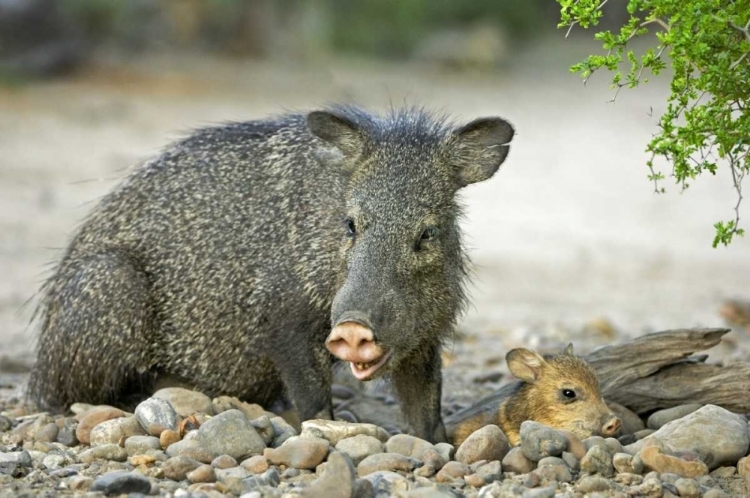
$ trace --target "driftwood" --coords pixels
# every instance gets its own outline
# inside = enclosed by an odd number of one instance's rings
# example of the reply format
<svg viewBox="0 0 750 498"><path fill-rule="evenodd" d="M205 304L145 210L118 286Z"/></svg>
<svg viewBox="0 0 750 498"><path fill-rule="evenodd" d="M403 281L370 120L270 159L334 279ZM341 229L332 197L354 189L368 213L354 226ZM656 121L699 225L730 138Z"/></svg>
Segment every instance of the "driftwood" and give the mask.
<svg viewBox="0 0 750 498"><path fill-rule="evenodd" d="M728 366L711 365L703 364L708 355L691 356L694 352L708 349L718 344L729 329L719 328L676 330L649 334L623 344L602 347L585 356L599 376L604 398L618 403L638 413L690 403L714 404L739 413L750 413L750 363L739 363Z"/></svg>
<svg viewBox="0 0 750 498"><path fill-rule="evenodd" d="M652 333L621 344L601 347L584 356L598 374L603 397L626 407L639 414L688 403L714 404L739 413L750 413L750 363L742 363L725 366L704 364L707 354L691 356L696 352L708 349L720 343L722 338L731 329L721 328L704 328L700 329L683 329ZM448 417L447 424L453 425L480 413L495 410L499 405L513 390L511 384L503 387L468 408Z"/></svg>

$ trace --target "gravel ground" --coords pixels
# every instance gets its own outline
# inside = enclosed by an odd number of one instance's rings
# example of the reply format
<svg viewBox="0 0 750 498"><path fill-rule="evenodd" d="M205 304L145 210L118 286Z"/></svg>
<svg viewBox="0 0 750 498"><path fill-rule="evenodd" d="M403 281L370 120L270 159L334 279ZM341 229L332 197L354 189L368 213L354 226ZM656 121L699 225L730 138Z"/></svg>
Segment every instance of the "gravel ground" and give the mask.
<svg viewBox="0 0 750 498"><path fill-rule="evenodd" d="M259 117L286 107L307 108L329 100L351 99L377 108L406 99L446 110L463 118L494 113L508 117L519 131L509 160L494 180L466 190L468 244L475 264L474 306L461 325L461 333L445 354L444 412L450 413L509 382L504 353L517 346L552 352L572 340L578 352L661 329L726 324L719 307L729 298L749 300L750 240L738 240L731 249L711 250L712 222L731 216L731 190L725 176L702 179L685 195L653 196L645 179L643 145L655 128L649 106L657 116L666 88L655 84L621 97L616 107L603 105L610 92L600 80L584 88L564 68L590 48L571 44L564 51L548 45L519 54L509 70L491 74L455 74L424 67L344 61L306 68L174 57L103 66L75 79L0 90L0 338L0 484L0 496L109 492L240 494L310 493L314 496L464 495L473 496L669 496L749 496L750 465L741 447L749 431L745 419L710 406L677 421L689 437L653 437L648 448L595 439L575 442L545 428L530 426L520 450L507 448L497 434L480 434L462 451L401 436L398 408L385 386L361 387L339 376L338 417L381 426L305 427L301 439L293 439L292 429L261 409L225 400L205 400L187 409L171 406L177 415L160 421L168 436L143 417L104 409L94 414L81 404L74 415L34 415L15 410L33 354L33 334L26 327L32 308L21 306L36 291L45 267L88 208L129 168L190 128L218 121ZM708 354L713 362L750 361L749 331L735 318L732 333ZM236 438L211 437L210 430L219 435L239 431Z"/></svg>

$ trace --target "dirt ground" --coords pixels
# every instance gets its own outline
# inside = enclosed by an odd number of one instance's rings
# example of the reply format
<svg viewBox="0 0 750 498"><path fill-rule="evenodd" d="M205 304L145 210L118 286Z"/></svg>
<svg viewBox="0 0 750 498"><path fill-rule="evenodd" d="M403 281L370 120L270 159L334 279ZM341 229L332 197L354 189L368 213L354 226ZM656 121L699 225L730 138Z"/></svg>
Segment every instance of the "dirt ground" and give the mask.
<svg viewBox="0 0 750 498"><path fill-rule="evenodd" d="M522 345L534 348L573 339L580 350L650 331L677 327L723 325L717 309L726 298L750 299L750 238L736 240L730 248L711 249L714 222L733 217L734 195L728 175L703 178L682 195L667 182L668 195L655 195L647 179L645 144L652 134L668 88L663 79L635 91L623 91L614 105L604 103L612 95L604 78L594 78L586 88L566 68L592 48L560 39L556 44L543 44L516 54L507 68L490 73L447 70L436 67L339 60L301 66L179 56L154 56L139 61L108 61L72 79L0 89L0 359L5 371L28 364L33 356L33 331L26 328L33 306L21 307L32 296L72 230L101 195L113 187L126 170L195 127L227 120L246 120L289 109L308 109L332 101L355 101L379 110L406 101L449 112L459 120L495 114L508 118L518 129L508 161L491 181L465 189L467 242L475 265L473 307L461 325L467 338L452 350L464 358L463 380L497 367L509 348ZM747 349L726 346L712 357L750 360ZM742 213L750 221L747 204Z"/></svg>

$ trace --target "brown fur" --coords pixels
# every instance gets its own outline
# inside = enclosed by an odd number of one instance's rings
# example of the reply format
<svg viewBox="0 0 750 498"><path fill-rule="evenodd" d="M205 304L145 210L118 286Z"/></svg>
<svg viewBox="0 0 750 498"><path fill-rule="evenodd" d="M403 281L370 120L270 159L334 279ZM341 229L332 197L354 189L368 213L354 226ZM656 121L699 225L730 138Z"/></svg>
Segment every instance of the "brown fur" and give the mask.
<svg viewBox="0 0 750 498"><path fill-rule="evenodd" d="M500 427L514 446L520 443L519 431L523 421L532 420L554 428L568 430L582 438L600 434L611 435L619 428L619 422L606 405L601 397L597 376L588 363L573 354L570 347L561 354L542 357L531 351L524 349L513 349L506 357L511 372L522 381L509 387L507 395L503 397L499 405L490 405L490 409L481 409L477 412L476 407L471 407L452 416L448 423L453 444L458 446L474 431L488 424L494 424ZM575 402L568 400L562 395L562 390L573 390L576 394ZM481 401L478 406L485 405Z"/></svg>

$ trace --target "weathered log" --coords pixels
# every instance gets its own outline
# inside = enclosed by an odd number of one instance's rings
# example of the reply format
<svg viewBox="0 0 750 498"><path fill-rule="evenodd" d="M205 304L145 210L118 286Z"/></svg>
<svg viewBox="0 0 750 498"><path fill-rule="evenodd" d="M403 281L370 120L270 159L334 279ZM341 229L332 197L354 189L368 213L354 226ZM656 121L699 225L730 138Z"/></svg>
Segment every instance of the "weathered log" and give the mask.
<svg viewBox="0 0 750 498"><path fill-rule="evenodd" d="M730 329L722 328L703 328L699 329L683 329L660 332L645 335L621 344L601 347L584 356L597 373L604 396L608 397L625 385L635 380L645 378L666 366L687 358L697 351L702 351L717 345Z"/></svg>
<svg viewBox="0 0 750 498"><path fill-rule="evenodd" d="M738 413L750 413L750 363L739 363L728 366L710 365L699 363L681 363L666 367L647 377L635 380L612 391L605 398L624 405L637 413L642 413L658 409L689 403L714 404Z"/></svg>
<svg viewBox="0 0 750 498"><path fill-rule="evenodd" d="M739 413L750 413L750 363L736 363L729 366L709 365L704 363L708 357L704 354L692 356L695 352L708 349L720 343L722 338L731 329L721 328L698 328L673 330L648 334L624 343L601 347L584 356L598 374L603 396L606 400L613 401L639 413L690 403L714 404ZM446 423L449 427L482 413L496 410L500 404L513 390L510 383L474 404L447 418Z"/></svg>

